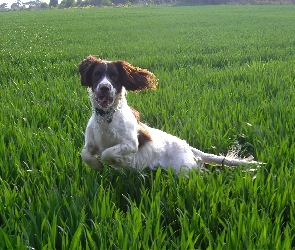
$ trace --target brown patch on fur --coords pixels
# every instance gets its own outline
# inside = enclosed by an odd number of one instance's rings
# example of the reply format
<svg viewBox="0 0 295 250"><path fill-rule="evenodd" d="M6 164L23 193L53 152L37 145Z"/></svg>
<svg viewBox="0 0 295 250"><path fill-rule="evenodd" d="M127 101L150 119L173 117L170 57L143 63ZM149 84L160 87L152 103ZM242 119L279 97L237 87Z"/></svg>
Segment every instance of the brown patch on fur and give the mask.
<svg viewBox="0 0 295 250"><path fill-rule="evenodd" d="M90 55L79 64L78 67L81 78L81 85L85 86L90 87L92 86L91 73L93 69L96 64L101 62L102 60L99 58Z"/></svg>
<svg viewBox="0 0 295 250"><path fill-rule="evenodd" d="M152 141L151 135L150 134L145 128L141 126L141 127L138 134L138 138L139 148L146 144L147 142Z"/></svg>
<svg viewBox="0 0 295 250"><path fill-rule="evenodd" d="M136 110L134 108L130 107L132 112L134 115L137 121L140 126L140 128L138 134L138 138L139 148L146 144L148 141L152 141L151 135L150 134L146 128L144 127L140 121L140 113Z"/></svg>
<svg viewBox="0 0 295 250"><path fill-rule="evenodd" d="M138 123L140 123L140 113L135 109L131 107L130 107L132 112L134 115Z"/></svg>
<svg viewBox="0 0 295 250"><path fill-rule="evenodd" d="M138 91L142 90L147 89L155 90L157 86L158 82L158 81L155 75L147 70L137 67L133 66L127 62L125 61L120 60L114 62L118 67L121 73L122 81L122 85L127 89L125 90L134 91Z"/></svg>
<svg viewBox="0 0 295 250"><path fill-rule="evenodd" d="M123 86L129 91L138 91L142 90L147 89L155 90L158 84L158 80L154 74L147 70L132 65L125 61L121 60L116 61L108 62L114 64L117 68L119 72L120 76L120 81ZM81 84L84 86L91 87L92 85L91 73L95 65L99 63L107 62L95 56L90 55L80 63L78 67L81 78Z"/></svg>

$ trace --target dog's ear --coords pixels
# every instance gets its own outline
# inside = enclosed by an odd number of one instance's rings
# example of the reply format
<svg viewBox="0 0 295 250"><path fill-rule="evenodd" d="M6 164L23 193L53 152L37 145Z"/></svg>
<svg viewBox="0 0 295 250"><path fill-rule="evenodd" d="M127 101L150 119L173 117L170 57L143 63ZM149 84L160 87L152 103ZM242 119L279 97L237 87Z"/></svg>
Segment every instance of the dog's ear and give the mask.
<svg viewBox="0 0 295 250"><path fill-rule="evenodd" d="M91 77L92 71L94 67L97 62L101 61L101 59L91 55L87 57L87 58L80 62L80 63L78 67L81 79L81 85L89 87L93 86L91 81L92 81Z"/></svg>
<svg viewBox="0 0 295 250"><path fill-rule="evenodd" d="M155 90L157 86L158 82L158 81L154 74L150 72L147 70L132 66L132 65L125 61L117 61L113 62L117 65L117 67L120 73L122 84L126 89L126 90L133 91L138 91L146 89L150 89Z"/></svg>

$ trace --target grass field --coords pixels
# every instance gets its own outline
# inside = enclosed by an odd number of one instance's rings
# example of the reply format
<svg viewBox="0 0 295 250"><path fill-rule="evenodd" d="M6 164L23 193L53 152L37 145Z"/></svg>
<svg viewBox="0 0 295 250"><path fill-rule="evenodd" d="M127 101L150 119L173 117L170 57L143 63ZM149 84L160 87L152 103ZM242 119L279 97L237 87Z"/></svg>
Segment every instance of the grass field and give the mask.
<svg viewBox="0 0 295 250"><path fill-rule="evenodd" d="M295 172L294 168L295 158L295 5L283 6L223 6L100 8L12 12L0 13L0 57L0 168L0 249L232 249L295 249ZM83 143L83 133L91 111L86 90L80 86L77 64L89 54L94 54L108 60L121 59L154 72L159 79L159 90L127 95L129 103L139 111L144 122L185 139L193 146L210 153L226 153L230 147L240 145L245 153L252 153L256 159L268 163L253 173L238 168L234 170L224 169L202 174L193 171L188 178L159 170L155 172L146 171L142 173L106 168L100 173L91 170L81 162L80 153Z"/></svg>

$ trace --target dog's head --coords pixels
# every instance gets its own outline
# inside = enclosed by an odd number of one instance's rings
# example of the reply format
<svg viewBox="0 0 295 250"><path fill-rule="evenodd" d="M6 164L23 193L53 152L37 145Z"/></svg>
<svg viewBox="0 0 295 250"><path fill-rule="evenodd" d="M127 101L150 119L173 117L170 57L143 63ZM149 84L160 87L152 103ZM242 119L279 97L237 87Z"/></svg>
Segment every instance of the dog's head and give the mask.
<svg viewBox="0 0 295 250"><path fill-rule="evenodd" d="M112 106L115 102L116 98L122 91L123 86L127 91L138 91L146 89L156 89L157 84L157 80L154 74L144 69L138 68L131 65L125 61L105 61L98 58L94 56L89 56L79 64L79 70L81 78L81 85L91 88L94 100L99 107L103 108L107 108Z"/></svg>

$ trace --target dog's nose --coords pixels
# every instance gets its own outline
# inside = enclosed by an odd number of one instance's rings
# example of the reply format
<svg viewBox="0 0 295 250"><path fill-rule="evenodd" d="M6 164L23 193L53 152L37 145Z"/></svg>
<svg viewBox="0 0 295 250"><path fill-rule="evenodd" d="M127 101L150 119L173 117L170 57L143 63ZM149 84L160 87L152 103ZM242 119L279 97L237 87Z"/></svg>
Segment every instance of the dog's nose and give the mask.
<svg viewBox="0 0 295 250"><path fill-rule="evenodd" d="M103 91L108 91L109 89L109 87L107 86L104 86L100 87L100 90Z"/></svg>
<svg viewBox="0 0 295 250"><path fill-rule="evenodd" d="M102 83L101 85L100 83L99 89L102 91L109 91L110 90L110 86L111 85Z"/></svg>

